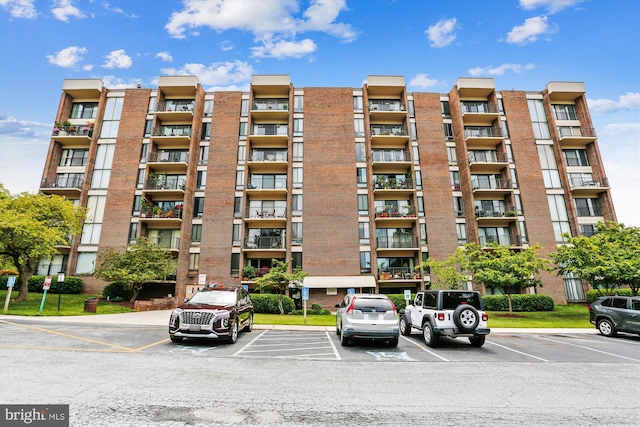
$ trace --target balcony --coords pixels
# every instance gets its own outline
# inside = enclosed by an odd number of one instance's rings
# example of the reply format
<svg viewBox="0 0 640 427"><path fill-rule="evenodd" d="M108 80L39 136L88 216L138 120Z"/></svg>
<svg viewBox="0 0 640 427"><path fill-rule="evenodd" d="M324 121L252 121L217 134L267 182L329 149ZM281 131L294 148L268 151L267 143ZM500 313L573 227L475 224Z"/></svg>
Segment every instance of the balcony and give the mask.
<svg viewBox="0 0 640 427"><path fill-rule="evenodd" d="M482 124L491 125L495 120L499 118L499 110L497 104L489 104L488 102L478 101L461 101L461 106L463 121L470 124Z"/></svg>
<svg viewBox="0 0 640 427"><path fill-rule="evenodd" d="M288 98L256 98L252 104L251 113L253 120L287 120L289 116L289 102Z"/></svg>
<svg viewBox="0 0 640 427"><path fill-rule="evenodd" d="M376 240L377 249L404 249L419 250L419 238L415 236L406 235L408 236L386 237L377 237Z"/></svg>
<svg viewBox="0 0 640 427"><path fill-rule="evenodd" d="M252 150L249 156L249 160L248 162L252 172L286 172L288 164L287 151L279 149L277 150Z"/></svg>
<svg viewBox="0 0 640 427"><path fill-rule="evenodd" d="M414 191L414 187L412 178L396 179L378 175L379 176L374 176L374 180L373 188L376 193L391 193L395 195L403 194L404 193L409 194Z"/></svg>
<svg viewBox="0 0 640 427"><path fill-rule="evenodd" d="M188 164L189 154L187 150L175 151L163 151L153 152L148 154L147 164L155 170L165 172L185 172Z"/></svg>
<svg viewBox="0 0 640 427"><path fill-rule="evenodd" d="M476 178L472 180L472 190L476 198L483 195L491 195L496 196L508 194L512 192L513 188L511 180L499 178Z"/></svg>
<svg viewBox="0 0 640 427"><path fill-rule="evenodd" d="M283 251L287 248L284 247L284 238L281 236L254 236L252 237L246 237L244 244L244 249L259 250L274 250Z"/></svg>
<svg viewBox="0 0 640 427"><path fill-rule="evenodd" d="M584 148L588 144L596 140L596 136L595 129L576 126L559 126L557 129L559 140L563 148L572 147Z"/></svg>
<svg viewBox="0 0 640 427"><path fill-rule="evenodd" d="M389 120L394 121L403 121L407 115L405 105L398 99L369 99L369 111L370 121L385 121Z"/></svg>
<svg viewBox="0 0 640 427"><path fill-rule="evenodd" d="M191 140L191 133L192 129L191 126L181 125L162 125L154 128L151 135L151 139L159 146L168 147L183 147L188 146Z"/></svg>
<svg viewBox="0 0 640 427"><path fill-rule="evenodd" d="M253 193L265 191L278 194L287 194L287 175L268 175L264 176L260 175L252 175L251 180L247 184L246 188L248 193Z"/></svg>
<svg viewBox="0 0 640 427"><path fill-rule="evenodd" d="M57 126L53 128L52 137L56 142L63 144L67 144L71 143L86 146L90 144L93 132L93 124L86 124L84 125L77 125Z"/></svg>
<svg viewBox="0 0 640 427"><path fill-rule="evenodd" d="M466 143L468 147L482 147L493 148L504 139L502 130L498 128L486 126L465 126L464 131Z"/></svg>
<svg viewBox="0 0 640 427"><path fill-rule="evenodd" d="M577 207L576 210L576 215L579 217L598 217L602 216L602 214L600 206L593 206L591 207Z"/></svg>
<svg viewBox="0 0 640 427"><path fill-rule="evenodd" d="M288 124L257 124L253 126L252 133L249 135L249 139L253 147L260 146L267 146L271 147L275 146L282 147L286 147L288 142L289 135L288 134Z"/></svg>
<svg viewBox="0 0 640 427"><path fill-rule="evenodd" d="M574 197L577 196L587 196L591 195L595 196L600 193L601 193L610 189L608 179L606 178L599 179L577 178L570 178L569 183L571 191Z"/></svg>
<svg viewBox="0 0 640 427"><path fill-rule="evenodd" d="M402 125L395 125L373 124L370 129L371 139L372 144L399 145L404 147L409 140L409 135L406 127Z"/></svg>
<svg viewBox="0 0 640 427"><path fill-rule="evenodd" d="M514 207L506 207L500 209L486 210L476 209L475 214L477 221L480 226L490 226L501 227L508 226L509 223L518 220L517 213Z"/></svg>
<svg viewBox="0 0 640 427"><path fill-rule="evenodd" d="M195 102L192 100L168 100L156 106L155 114L161 121L188 121L190 124L193 120L195 106Z"/></svg>
<svg viewBox="0 0 640 427"><path fill-rule="evenodd" d="M287 212L286 208L282 207L271 208L267 209L252 207L250 207L245 210L245 221L250 222L263 222L271 224L275 222L281 222L286 221L287 217Z"/></svg>
<svg viewBox="0 0 640 427"><path fill-rule="evenodd" d="M148 240L153 243L157 244L161 248L173 251L178 251L180 247L180 237L158 237L156 238L149 238Z"/></svg>
<svg viewBox="0 0 640 427"><path fill-rule="evenodd" d="M511 236L508 234L498 234L496 235L480 236L479 240L480 242L480 246L485 248L492 244L504 245L512 247L518 247L522 246L522 240L521 236Z"/></svg>
<svg viewBox="0 0 640 427"><path fill-rule="evenodd" d="M168 179L161 180L152 178L147 179L144 184L143 189L146 193L155 193L170 196L174 196L182 199L184 196L186 180L182 178L178 179L172 179L169 175Z"/></svg>
<svg viewBox="0 0 640 427"><path fill-rule="evenodd" d="M508 158L506 153L491 151L483 151L473 152L473 151L468 154L468 161L469 167L472 173L498 173L508 165Z"/></svg>
<svg viewBox="0 0 640 427"><path fill-rule="evenodd" d="M410 267L388 267L378 273L378 280L381 281L422 281L422 273L419 269L415 269Z"/></svg>
<svg viewBox="0 0 640 427"><path fill-rule="evenodd" d="M183 215L183 210L181 206L170 208L162 208L158 206L146 206L141 208L140 213L140 221L142 222L155 223L165 225L176 225L181 223Z"/></svg>
<svg viewBox="0 0 640 427"><path fill-rule="evenodd" d="M57 177L52 179L42 178L40 186L40 192L47 194L55 194L67 196L78 196L81 192L84 181L83 178L75 177Z"/></svg>

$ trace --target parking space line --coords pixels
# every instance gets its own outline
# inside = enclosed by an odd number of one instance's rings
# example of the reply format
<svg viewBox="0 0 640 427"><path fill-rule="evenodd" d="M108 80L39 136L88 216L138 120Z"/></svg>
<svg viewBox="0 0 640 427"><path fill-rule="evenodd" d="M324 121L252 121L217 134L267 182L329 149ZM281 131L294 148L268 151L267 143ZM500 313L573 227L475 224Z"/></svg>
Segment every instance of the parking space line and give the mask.
<svg viewBox="0 0 640 427"><path fill-rule="evenodd" d="M239 350L231 356L233 357L237 356L241 353L247 348L264 335L269 331L265 330Z"/></svg>
<svg viewBox="0 0 640 427"><path fill-rule="evenodd" d="M325 331L325 333L330 344L333 350L335 356L337 360L341 360L341 357L333 341L329 332L327 331Z"/></svg>
<svg viewBox="0 0 640 427"><path fill-rule="evenodd" d="M446 362L450 362L451 361L429 350L425 347L413 340L401 335L400 337L418 347L424 351Z"/></svg>
<svg viewBox="0 0 640 427"><path fill-rule="evenodd" d="M567 345L576 347L588 350L595 352L604 354L629 360L637 362L640 362L640 360L629 357L616 354L600 350L585 346L567 342L552 339L539 336L531 335L539 339Z"/></svg>
<svg viewBox="0 0 640 427"><path fill-rule="evenodd" d="M245 350L244 353L255 353L276 352L290 351L307 350L311 350L321 348L325 348L323 347L296 347L292 348L290 347L286 347L288 348L270 349L263 349L249 350Z"/></svg>
<svg viewBox="0 0 640 427"><path fill-rule="evenodd" d="M488 341L486 341L486 343L491 344L516 353L539 360L544 362L548 362L548 360L539 357L526 353L516 350L494 342Z"/></svg>

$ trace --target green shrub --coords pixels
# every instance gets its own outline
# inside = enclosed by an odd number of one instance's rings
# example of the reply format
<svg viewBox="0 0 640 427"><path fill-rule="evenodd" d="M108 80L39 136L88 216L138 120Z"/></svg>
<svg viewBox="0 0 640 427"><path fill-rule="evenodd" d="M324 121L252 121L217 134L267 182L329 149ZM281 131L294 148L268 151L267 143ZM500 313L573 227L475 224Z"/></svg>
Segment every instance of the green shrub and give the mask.
<svg viewBox="0 0 640 427"><path fill-rule="evenodd" d="M404 294L388 294L387 296L389 297L395 306L397 311L399 311L405 308L406 308L406 302ZM415 297L415 294L411 294L411 301L413 301Z"/></svg>
<svg viewBox="0 0 640 427"><path fill-rule="evenodd" d="M313 303L311 306L311 310L321 310L323 309L321 305L318 303Z"/></svg>
<svg viewBox="0 0 640 427"><path fill-rule="evenodd" d="M80 278L72 276L66 276L64 283L59 283L56 276L52 276L52 280L50 288L47 292L57 294L80 294L82 291L83 282ZM42 293L44 292L43 288L45 276L32 276L28 283L28 292L33 292ZM0 276L0 289L5 290L8 288L6 287L8 276ZM14 291L18 289L17 277L14 287Z"/></svg>
<svg viewBox="0 0 640 427"><path fill-rule="evenodd" d="M274 294L251 294L251 299L256 313L265 313L280 314L280 311L278 307L278 295ZM295 308L295 302L289 297L283 294L282 299L283 310L286 314L291 313Z"/></svg>
<svg viewBox="0 0 640 427"><path fill-rule="evenodd" d="M332 315L331 311L325 309L319 308L321 309L308 309L307 311L307 315ZM293 310L290 314L297 315L302 315L304 314L304 310Z"/></svg>
<svg viewBox="0 0 640 427"><path fill-rule="evenodd" d="M118 298L119 301L130 300L133 295L133 292L130 287L128 283L124 281L116 281L109 284L104 288L102 293L105 298L109 298L109 300L116 302Z"/></svg>
<svg viewBox="0 0 640 427"><path fill-rule="evenodd" d="M513 311L524 312L549 311L553 311L554 307L553 299L549 296L540 294L513 294L511 297ZM508 301L506 295L489 295L483 297L483 305L485 310L490 311L508 311Z"/></svg>
<svg viewBox="0 0 640 427"><path fill-rule="evenodd" d="M586 294L586 299L589 304L602 297L609 295L632 296L632 290L629 288L624 288L620 289L616 287L615 289L605 290L589 290Z"/></svg>

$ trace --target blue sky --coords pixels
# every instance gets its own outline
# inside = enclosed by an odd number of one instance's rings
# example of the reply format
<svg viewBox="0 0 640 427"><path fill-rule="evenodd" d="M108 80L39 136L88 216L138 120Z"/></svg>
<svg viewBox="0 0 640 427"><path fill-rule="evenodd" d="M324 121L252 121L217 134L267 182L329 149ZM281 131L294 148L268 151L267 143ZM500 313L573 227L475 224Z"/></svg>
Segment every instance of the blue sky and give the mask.
<svg viewBox="0 0 640 427"><path fill-rule="evenodd" d="M494 77L497 90L543 90L549 81L584 81L619 222L640 227L640 0L501 0L489 1L353 0L52 0L0 0L0 181L12 192L37 192L63 83L66 78L101 78L107 87L155 87L159 75L195 74L206 90L247 90L252 74L289 74L295 87L361 87L367 75L403 75L410 91L449 92L458 77Z"/></svg>

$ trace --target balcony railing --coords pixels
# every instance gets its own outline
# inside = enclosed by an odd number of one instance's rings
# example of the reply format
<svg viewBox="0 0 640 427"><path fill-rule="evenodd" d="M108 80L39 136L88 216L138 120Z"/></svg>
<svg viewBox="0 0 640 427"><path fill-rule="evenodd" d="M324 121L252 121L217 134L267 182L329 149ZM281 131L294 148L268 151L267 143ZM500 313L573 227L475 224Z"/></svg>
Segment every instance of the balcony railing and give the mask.
<svg viewBox="0 0 640 427"><path fill-rule="evenodd" d="M148 179L145 181L144 190L184 190L186 181L183 179L169 179L165 181L159 181L156 179Z"/></svg>
<svg viewBox="0 0 640 427"><path fill-rule="evenodd" d="M175 136L180 137L191 136L191 126L180 125L172 126L165 125L163 126L159 126L154 128L152 132L152 136L159 136L168 137Z"/></svg>
<svg viewBox="0 0 640 427"><path fill-rule="evenodd" d="M143 207L140 211L140 216L144 218L172 218L181 219L183 214L183 208L171 208L149 207Z"/></svg>
<svg viewBox="0 0 640 427"><path fill-rule="evenodd" d="M493 179L485 178L477 178L472 180L472 190L489 190L508 189L512 189L512 183L510 179L492 178Z"/></svg>
<svg viewBox="0 0 640 427"><path fill-rule="evenodd" d="M249 182L247 184L247 189L286 189L286 175L281 177L277 177L268 179L258 179L254 178Z"/></svg>
<svg viewBox="0 0 640 427"><path fill-rule="evenodd" d="M390 179L378 177L374 177L375 180L373 188L376 189L400 189L404 190L409 189L413 189L413 180L410 178L405 178L404 180Z"/></svg>
<svg viewBox="0 0 640 427"><path fill-rule="evenodd" d="M254 125L252 135L259 136L276 136L274 135L287 136L288 134L288 125L284 124L266 124L262 125Z"/></svg>
<svg viewBox="0 0 640 427"><path fill-rule="evenodd" d="M487 246L493 243L500 245L513 246L521 246L522 242L521 236L511 236L508 234L497 234L499 235L480 236L480 246Z"/></svg>
<svg viewBox="0 0 640 427"><path fill-rule="evenodd" d="M244 249L284 249L284 241L283 237L279 236L256 236L245 238Z"/></svg>
<svg viewBox="0 0 640 427"><path fill-rule="evenodd" d="M503 137L503 133L501 129L492 127L472 126L466 126L464 129L466 138L472 138L470 137L481 138L494 138L494 137L498 138Z"/></svg>
<svg viewBox="0 0 640 427"><path fill-rule="evenodd" d="M147 239L151 242L156 244L160 247L165 249L178 250L180 246L180 237L158 237L156 238Z"/></svg>
<svg viewBox="0 0 640 427"><path fill-rule="evenodd" d="M404 126L394 125L372 125L370 130L373 137L378 135L385 136L404 136L408 135L407 130Z"/></svg>
<svg viewBox="0 0 640 427"><path fill-rule="evenodd" d="M180 163L188 163L189 155L188 151L161 151L157 152L153 152L149 153L148 158L148 162L157 162Z"/></svg>
<svg viewBox="0 0 640 427"><path fill-rule="evenodd" d="M195 107L194 101L184 100L186 101L180 101L177 100L173 101L167 101L162 103L158 103L156 107L156 112L193 112Z"/></svg>
<svg viewBox="0 0 640 427"><path fill-rule="evenodd" d="M267 111L271 110L278 111L288 111L288 99L256 99L252 106L252 111Z"/></svg>
<svg viewBox="0 0 640 427"><path fill-rule="evenodd" d="M477 152L470 152L468 155L468 160L469 164L474 163L504 163L508 162L508 158L506 153L491 151L487 152L483 151L479 151Z"/></svg>
<svg viewBox="0 0 640 427"><path fill-rule="evenodd" d="M286 218L287 216L287 212L286 208L275 208L267 209L251 207L246 209L245 218L259 218L263 219Z"/></svg>
<svg viewBox="0 0 640 427"><path fill-rule="evenodd" d="M417 212L413 206L401 206L396 209L392 207L376 207L375 212L376 218L392 218L415 217Z"/></svg>
<svg viewBox="0 0 640 427"><path fill-rule="evenodd" d="M93 132L93 125L72 125L68 126L54 127L52 132L52 136L87 136L91 137Z"/></svg>
<svg viewBox="0 0 640 427"><path fill-rule="evenodd" d="M480 218L499 217L517 217L517 212L514 207L507 207L503 209L485 210L476 210L475 213L476 217Z"/></svg>
<svg viewBox="0 0 640 427"><path fill-rule="evenodd" d="M586 217L598 216L602 216L601 208L598 206L594 206L590 208L588 207L580 207L576 208L577 216Z"/></svg>
<svg viewBox="0 0 640 427"><path fill-rule="evenodd" d="M257 162L283 162L287 161L287 150L252 150L250 157L250 161Z"/></svg>
<svg viewBox="0 0 640 427"><path fill-rule="evenodd" d="M410 162L410 156L408 151L404 150L392 150L394 149L386 150L372 150L372 160L375 162Z"/></svg>
<svg viewBox="0 0 640 427"><path fill-rule="evenodd" d="M406 109L404 105L398 100L377 100L369 102L369 110L372 111L395 112L405 111Z"/></svg>
<svg viewBox="0 0 640 427"><path fill-rule="evenodd" d="M419 269L415 269L410 267L388 267L378 273L378 280L415 280L422 279L422 273Z"/></svg>
<svg viewBox="0 0 640 427"><path fill-rule="evenodd" d="M499 111L497 104L490 104L487 102L471 102L465 101L467 102L461 102L461 107L462 113L482 113L486 114L491 113L497 114Z"/></svg>
<svg viewBox="0 0 640 427"><path fill-rule="evenodd" d="M590 128L575 126L559 126L557 129L559 138L596 138L595 128Z"/></svg>
<svg viewBox="0 0 640 427"><path fill-rule="evenodd" d="M40 188L52 188L75 189L81 189L83 184L83 179L76 177L71 178L67 177L57 177L53 179L42 178Z"/></svg>
<svg viewBox="0 0 640 427"><path fill-rule="evenodd" d="M603 187L608 188L609 186L608 178L603 178L599 180L595 179L587 178L569 178L570 188L594 188Z"/></svg>
<svg viewBox="0 0 640 427"><path fill-rule="evenodd" d="M376 237L377 248L388 248L392 249L399 248L415 248L419 247L418 237L410 236L399 236L395 237Z"/></svg>

